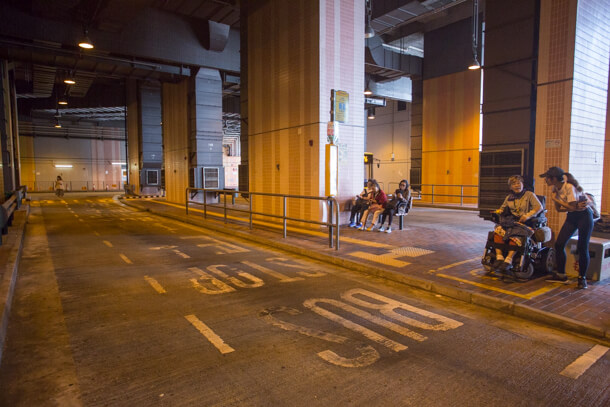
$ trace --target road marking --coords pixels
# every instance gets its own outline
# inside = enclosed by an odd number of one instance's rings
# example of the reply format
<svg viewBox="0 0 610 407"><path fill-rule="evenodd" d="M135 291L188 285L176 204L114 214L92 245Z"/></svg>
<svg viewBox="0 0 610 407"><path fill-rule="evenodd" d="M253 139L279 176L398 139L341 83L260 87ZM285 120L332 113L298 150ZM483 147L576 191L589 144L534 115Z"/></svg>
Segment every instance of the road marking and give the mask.
<svg viewBox="0 0 610 407"><path fill-rule="evenodd" d="M154 247L148 248L151 250L171 249L173 249L179 246L171 245L168 245L164 246Z"/></svg>
<svg viewBox="0 0 610 407"><path fill-rule="evenodd" d="M159 294L163 294L166 293L166 290L159 284L157 280L146 275L145 274L144 278Z"/></svg>
<svg viewBox="0 0 610 407"><path fill-rule="evenodd" d="M569 378L576 379L582 375L586 371L599 359L607 352L609 348L601 345L596 345L588 351L579 357L573 362L564 369L560 374Z"/></svg>
<svg viewBox="0 0 610 407"><path fill-rule="evenodd" d="M128 264L133 264L131 260L124 255L125 254L120 253L119 255L123 261L127 263Z"/></svg>
<svg viewBox="0 0 610 407"><path fill-rule="evenodd" d="M283 274L268 268L249 261L242 261L241 263L251 267L261 272L273 277L277 279L282 283L287 282L291 282L305 280L300 277L289 277Z"/></svg>
<svg viewBox="0 0 610 407"><path fill-rule="evenodd" d="M243 278L251 281L251 283L247 283L240 280L235 277L230 276L225 273L218 268L223 267L230 267L223 265L212 265L207 267L207 270L219 276L228 280L232 283L238 287L245 288L257 288L264 285L264 281L248 273L237 269L232 267L230 269L233 271L237 271L237 274Z"/></svg>
<svg viewBox="0 0 610 407"><path fill-rule="evenodd" d="M359 251L348 253L351 256L379 263L384 265L391 266L399 268L404 267L411 263L395 259L396 255L391 253L377 255L370 253Z"/></svg>
<svg viewBox="0 0 610 407"><path fill-rule="evenodd" d="M78 221L80 222L84 222L84 220L79 218Z"/></svg>
<svg viewBox="0 0 610 407"><path fill-rule="evenodd" d="M103 243L107 246L111 248L113 247L112 243L106 240L103 240Z"/></svg>
<svg viewBox="0 0 610 407"><path fill-rule="evenodd" d="M75 217L78 218L79 218L79 215L78 214L74 214Z"/></svg>
<svg viewBox="0 0 610 407"><path fill-rule="evenodd" d="M204 336L223 354L234 352L235 350L225 343L217 334L201 321L194 315L186 315L185 318Z"/></svg>
<svg viewBox="0 0 610 407"><path fill-rule="evenodd" d="M236 291L234 288L223 282L215 278L209 274L200 269L196 267L192 267L188 270L199 275L199 280L202 280L203 282L207 282L217 288L217 290L213 290L205 287L203 285L199 284L198 279L190 279L195 289L196 289L202 293L210 295L222 294Z"/></svg>
<svg viewBox="0 0 610 407"><path fill-rule="evenodd" d="M489 290L498 292L525 299L531 299L548 292L553 290L557 288L556 286L547 286L527 294L522 294L507 290L485 284L479 283L456 277L440 273L437 276L453 280L472 285L477 287L484 288Z"/></svg>
<svg viewBox="0 0 610 407"><path fill-rule="evenodd" d="M188 255L187 254L175 249L172 251L181 257L187 259L192 257Z"/></svg>
<svg viewBox="0 0 610 407"><path fill-rule="evenodd" d="M476 260L480 260L480 257L476 257L474 258L465 260L447 265L440 267L434 270L435 269L428 271L432 273L450 268Z"/></svg>

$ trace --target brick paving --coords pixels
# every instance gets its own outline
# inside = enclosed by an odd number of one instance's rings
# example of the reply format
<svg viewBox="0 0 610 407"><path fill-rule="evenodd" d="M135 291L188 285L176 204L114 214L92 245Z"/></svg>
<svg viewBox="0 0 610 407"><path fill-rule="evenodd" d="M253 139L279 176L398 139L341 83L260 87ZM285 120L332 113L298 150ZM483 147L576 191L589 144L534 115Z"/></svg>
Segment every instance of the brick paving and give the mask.
<svg viewBox="0 0 610 407"><path fill-rule="evenodd" d="M605 337L610 339L610 279L599 282L590 282L587 290L577 290L575 278L566 283L554 283L545 281L545 275L536 275L529 282L503 281L499 278L487 276L480 262L487 234L493 227L492 223L486 224L472 212L457 210L422 208L415 207L405 219L405 229L399 232L397 219L391 233L359 231L343 225L340 230L340 250L328 248L328 233L299 233L290 229L287 238L283 239L281 230L262 225L255 225L251 232L246 222L229 221L227 226L219 216L208 215L206 220L194 206L186 216L184 208L167 205L164 199L145 199L141 200L130 200L126 203L158 214L223 231L262 242L281 245L311 256L345 260L345 266L358 265L375 275L410 276L431 284L436 283L459 290L457 296L465 294L479 294L520 304L570 320L574 323L593 327Z"/></svg>

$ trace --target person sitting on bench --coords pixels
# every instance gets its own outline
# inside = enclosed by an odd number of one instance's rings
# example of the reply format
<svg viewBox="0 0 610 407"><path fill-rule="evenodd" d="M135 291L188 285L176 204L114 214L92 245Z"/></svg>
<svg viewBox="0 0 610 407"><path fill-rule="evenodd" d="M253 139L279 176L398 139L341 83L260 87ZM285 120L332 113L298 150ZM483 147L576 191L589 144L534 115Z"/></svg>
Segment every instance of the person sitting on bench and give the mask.
<svg viewBox="0 0 610 407"><path fill-rule="evenodd" d="M393 217L396 213L398 209L401 204L406 205L411 195L409 188L408 180L404 179L399 182L399 188L395 192L391 200L387 204L382 214L380 232L386 231L388 233L392 233L392 228L391 228ZM388 220L388 226L385 230L383 225L387 216Z"/></svg>

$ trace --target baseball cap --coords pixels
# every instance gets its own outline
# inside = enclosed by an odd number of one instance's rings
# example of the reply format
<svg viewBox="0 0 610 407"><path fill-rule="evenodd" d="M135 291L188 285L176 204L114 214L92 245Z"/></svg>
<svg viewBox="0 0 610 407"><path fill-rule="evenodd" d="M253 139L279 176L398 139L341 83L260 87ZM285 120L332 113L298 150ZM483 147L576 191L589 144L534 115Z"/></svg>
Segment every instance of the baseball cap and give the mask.
<svg viewBox="0 0 610 407"><path fill-rule="evenodd" d="M541 174L540 175L541 178L549 177L561 179L564 175L564 171L559 167L553 166L548 169L545 173Z"/></svg>

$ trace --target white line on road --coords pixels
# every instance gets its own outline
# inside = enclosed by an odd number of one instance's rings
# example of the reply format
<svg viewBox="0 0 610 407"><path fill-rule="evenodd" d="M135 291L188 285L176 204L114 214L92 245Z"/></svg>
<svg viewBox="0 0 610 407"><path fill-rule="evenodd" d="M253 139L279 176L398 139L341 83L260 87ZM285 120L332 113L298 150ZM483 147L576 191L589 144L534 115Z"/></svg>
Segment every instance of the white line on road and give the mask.
<svg viewBox="0 0 610 407"><path fill-rule="evenodd" d="M180 251L176 249L173 250L177 255L182 256L180 257L187 259L192 257L188 255L187 254Z"/></svg>
<svg viewBox="0 0 610 407"><path fill-rule="evenodd" d="M599 359L607 352L609 348L601 345L596 345L578 358L564 369L560 374L569 378L576 379L579 377L587 370Z"/></svg>
<svg viewBox="0 0 610 407"><path fill-rule="evenodd" d="M123 261L124 261L128 264L133 264L131 260L125 255L121 253L119 255Z"/></svg>
<svg viewBox="0 0 610 407"><path fill-rule="evenodd" d="M201 321L194 315L188 315L184 317L203 335L223 354L234 352L234 349L228 345L215 333L206 325Z"/></svg>
<svg viewBox="0 0 610 407"><path fill-rule="evenodd" d="M111 248L113 247L112 243L106 240L103 240L103 243L107 246Z"/></svg>
<svg viewBox="0 0 610 407"><path fill-rule="evenodd" d="M144 278L159 294L163 294L167 292L166 291L158 282L158 281L153 278L146 275Z"/></svg>

